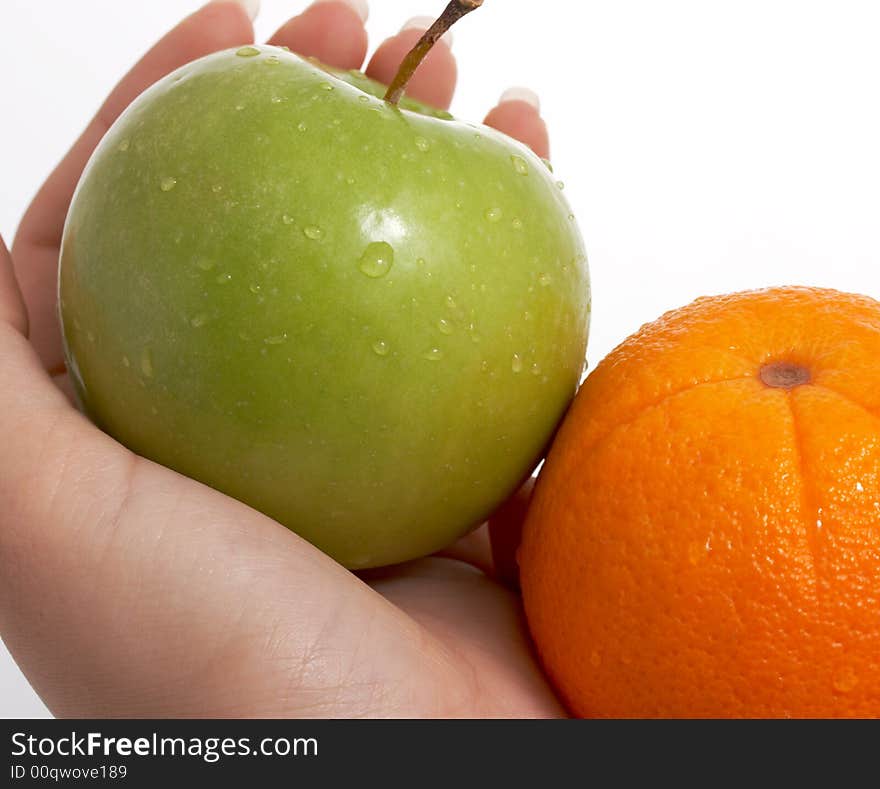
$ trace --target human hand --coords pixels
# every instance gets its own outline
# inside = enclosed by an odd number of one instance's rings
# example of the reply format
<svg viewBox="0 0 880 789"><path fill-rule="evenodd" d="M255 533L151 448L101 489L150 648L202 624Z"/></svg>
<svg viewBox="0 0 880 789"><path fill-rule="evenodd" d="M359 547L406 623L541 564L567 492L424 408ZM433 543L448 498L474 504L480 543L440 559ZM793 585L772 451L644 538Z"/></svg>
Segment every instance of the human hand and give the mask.
<svg viewBox="0 0 880 789"><path fill-rule="evenodd" d="M0 635L50 710L60 716L335 716L551 716L562 711L532 657L518 598L496 579L485 533L472 535L442 554L391 568L353 575L284 527L229 497L133 454L94 427L72 407L56 313L57 262L64 219L75 185L92 150L121 111L145 88L175 68L207 53L253 42L253 28L242 6L234 2L213 2L186 19L157 44L121 82L37 196L24 217L11 256L0 241L0 399L0 597ZM361 18L345 3L323 1L286 23L269 41L341 68L360 68L368 41ZM455 84L455 62L448 47L437 45L409 86L409 94L438 106L448 107ZM547 156L547 133L537 110L525 101L504 101L485 120ZM383 42L366 72L386 84L421 31L410 29Z"/></svg>

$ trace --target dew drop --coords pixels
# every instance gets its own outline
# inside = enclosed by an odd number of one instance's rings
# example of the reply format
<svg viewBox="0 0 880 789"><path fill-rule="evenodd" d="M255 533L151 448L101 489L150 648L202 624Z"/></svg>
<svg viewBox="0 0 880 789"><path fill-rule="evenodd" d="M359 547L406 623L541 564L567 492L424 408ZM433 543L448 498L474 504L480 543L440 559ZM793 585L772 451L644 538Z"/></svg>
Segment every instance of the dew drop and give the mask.
<svg viewBox="0 0 880 789"><path fill-rule="evenodd" d="M385 276L392 267L394 258L394 251L392 246L385 241L368 243L358 262L358 269L367 276L373 278L379 278Z"/></svg>
<svg viewBox="0 0 880 789"><path fill-rule="evenodd" d="M423 152L427 152L430 148L430 142L425 138L420 136L415 138L415 145L418 150Z"/></svg>
<svg viewBox="0 0 880 789"><path fill-rule="evenodd" d="M162 179L160 183L160 187L163 192L167 192L171 191L175 187L177 183L177 179L169 176Z"/></svg>
<svg viewBox="0 0 880 789"><path fill-rule="evenodd" d="M319 227L315 225L309 225L303 228L303 235L307 238L311 240L320 240L323 236L323 230Z"/></svg>
<svg viewBox="0 0 880 789"><path fill-rule="evenodd" d="M205 325L208 321L208 317L203 312L194 316L190 321L191 326L195 328L199 328Z"/></svg>
<svg viewBox="0 0 880 789"><path fill-rule="evenodd" d="M225 284L232 280L232 275L229 273L222 273L217 276L215 280L217 284Z"/></svg>
<svg viewBox="0 0 880 789"><path fill-rule="evenodd" d="M280 59L274 55L269 55L264 62L268 65L277 65L280 63Z"/></svg>
<svg viewBox="0 0 880 789"><path fill-rule="evenodd" d="M262 289L261 285L256 283L254 283L249 286L250 293L251 292L254 294L259 294Z"/></svg>
<svg viewBox="0 0 880 789"><path fill-rule="evenodd" d="M545 273L541 273L538 277L538 282L542 287L546 287L550 285L553 279L549 275Z"/></svg>
<svg viewBox="0 0 880 789"><path fill-rule="evenodd" d="M556 186L560 191L564 190L565 186L564 182L560 180L556 182Z"/></svg>
<svg viewBox="0 0 880 789"><path fill-rule="evenodd" d="M515 154L510 157L514 167L515 171L521 175L528 175L529 171L528 165L525 159L518 155Z"/></svg>
<svg viewBox="0 0 880 789"><path fill-rule="evenodd" d="M333 86L328 82L322 82L319 87L323 90L328 92L334 90Z"/></svg>
<svg viewBox="0 0 880 789"><path fill-rule="evenodd" d="M195 261L195 266L203 271L209 271L214 268L215 263L211 260L206 258L200 258Z"/></svg>
<svg viewBox="0 0 880 789"><path fill-rule="evenodd" d="M272 96L270 101L274 104L278 104L282 102L283 98L279 96L275 95L277 96Z"/></svg>
<svg viewBox="0 0 880 789"><path fill-rule="evenodd" d="M512 227L516 230L520 230L523 228L523 224L522 220L518 218L514 218L512 221Z"/></svg>
<svg viewBox="0 0 880 789"><path fill-rule="evenodd" d="M126 138L121 141L118 146L118 150L124 152L128 150L130 146L130 140Z"/></svg>
<svg viewBox="0 0 880 789"><path fill-rule="evenodd" d="M287 214L282 215L282 222L286 225L290 225L294 223L294 218Z"/></svg>
<svg viewBox="0 0 880 789"><path fill-rule="evenodd" d="M541 374L541 368L539 363L535 362L530 366L530 371L533 376L537 376Z"/></svg>
<svg viewBox="0 0 880 789"><path fill-rule="evenodd" d="M457 307L456 303L452 295L447 295L446 300L446 306L454 311Z"/></svg>
<svg viewBox="0 0 880 789"><path fill-rule="evenodd" d="M389 347L386 341L380 339L372 344L372 349L376 355L385 357L389 352Z"/></svg>
<svg viewBox="0 0 880 789"><path fill-rule="evenodd" d="M297 127L298 131L303 132L307 131L307 126L304 121L303 123L302 121L298 123Z"/></svg>
<svg viewBox="0 0 880 789"><path fill-rule="evenodd" d="M542 161L547 169L552 173L553 171L553 167L551 163L548 159L542 157Z"/></svg>
<svg viewBox="0 0 880 789"><path fill-rule="evenodd" d="M267 345L278 345L282 344L287 341L288 336L286 332L284 332L278 335L275 335L264 338L263 342Z"/></svg>
<svg viewBox="0 0 880 789"><path fill-rule="evenodd" d="M486 210L484 214L485 217L489 222L496 223L502 218L503 214L502 209L497 207L493 207Z"/></svg>
<svg viewBox="0 0 880 789"><path fill-rule="evenodd" d="M220 185L216 185L212 186L212 192L216 194L220 193L222 191L223 187Z"/></svg>
<svg viewBox="0 0 880 789"><path fill-rule="evenodd" d="M95 335L92 331L88 331L87 334L87 338L89 342L94 343L96 338L95 339Z"/></svg>
<svg viewBox="0 0 880 789"><path fill-rule="evenodd" d="M144 376L148 378L152 378L154 374L154 369L151 352L148 348L143 350L140 362L140 369Z"/></svg>
<svg viewBox="0 0 880 789"><path fill-rule="evenodd" d="M130 362L129 358L125 355L123 355L122 359L122 363L124 367L129 368L130 366Z"/></svg>
<svg viewBox="0 0 880 789"><path fill-rule="evenodd" d="M514 373L520 373L523 368L523 362L521 357L518 353L514 353L512 359L511 368Z"/></svg>
<svg viewBox="0 0 880 789"><path fill-rule="evenodd" d="M260 50L253 46L245 46L238 49L235 54L240 57L253 57L259 54Z"/></svg>
<svg viewBox="0 0 880 789"><path fill-rule="evenodd" d="M424 268L426 265L426 261L424 258L420 257L416 259L416 264L419 269Z"/></svg>
<svg viewBox="0 0 880 789"><path fill-rule="evenodd" d="M450 335L453 333L454 329L448 320L444 319L440 319L438 322L438 328L441 333L445 335Z"/></svg>
<svg viewBox="0 0 880 789"><path fill-rule="evenodd" d="M423 354L422 353L422 358L431 361L437 361L443 358L443 353L441 349L435 347L430 349Z"/></svg>
<svg viewBox="0 0 880 789"><path fill-rule="evenodd" d="M237 103L234 107L235 111L240 112L244 110L246 106L242 103Z"/></svg>
<svg viewBox="0 0 880 789"><path fill-rule="evenodd" d="M362 103L369 103L370 101L370 97L364 94L358 96L358 100Z"/></svg>

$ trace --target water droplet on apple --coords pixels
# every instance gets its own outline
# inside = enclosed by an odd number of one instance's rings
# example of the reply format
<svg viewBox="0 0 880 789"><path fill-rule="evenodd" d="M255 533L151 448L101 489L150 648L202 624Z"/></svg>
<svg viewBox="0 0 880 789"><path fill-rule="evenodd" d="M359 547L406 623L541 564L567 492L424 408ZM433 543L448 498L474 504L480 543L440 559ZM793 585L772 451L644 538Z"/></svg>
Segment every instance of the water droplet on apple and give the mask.
<svg viewBox="0 0 880 789"><path fill-rule="evenodd" d="M323 236L323 231L320 227L313 225L308 225L303 228L303 233L305 237L311 240L320 240Z"/></svg>
<svg viewBox="0 0 880 789"><path fill-rule="evenodd" d="M489 368L489 364L487 360L482 360L481 363L481 372L485 373L488 372Z"/></svg>
<svg viewBox="0 0 880 789"><path fill-rule="evenodd" d="M260 50L253 46L245 46L240 48L236 51L236 55L240 57L253 57L259 54Z"/></svg>
<svg viewBox="0 0 880 789"><path fill-rule="evenodd" d="M122 363L124 367L129 368L130 366L130 362L129 358L125 355L123 355L122 358Z"/></svg>
<svg viewBox="0 0 880 789"><path fill-rule="evenodd" d="M514 218L511 223L513 228L516 230L518 230L522 229L523 225L523 224L522 220L518 218Z"/></svg>
<svg viewBox="0 0 880 789"><path fill-rule="evenodd" d="M552 281L552 279L549 275L545 273L541 273L538 277L538 282L542 287L546 287L550 285Z"/></svg>
<svg viewBox="0 0 880 789"><path fill-rule="evenodd" d="M523 363L522 359L518 353L514 353L512 359L511 368L514 373L520 373L523 368Z"/></svg>
<svg viewBox="0 0 880 789"><path fill-rule="evenodd" d="M195 262L196 267L204 271L209 271L214 268L215 263L211 260L206 258L198 258Z"/></svg>
<svg viewBox="0 0 880 789"><path fill-rule="evenodd" d="M421 257L417 258L416 263L417 267L421 269L425 267L426 265L426 261L424 258Z"/></svg>
<svg viewBox="0 0 880 789"><path fill-rule="evenodd" d="M565 185L563 181L560 180L556 182L556 185L559 190L563 190L565 187Z"/></svg>
<svg viewBox="0 0 880 789"><path fill-rule="evenodd" d="M232 275L229 273L222 273L217 276L215 280L217 284L225 284L232 280Z"/></svg>
<svg viewBox="0 0 880 789"><path fill-rule="evenodd" d="M548 170L552 173L553 171L553 167L551 163L548 159L542 157L542 161Z"/></svg>
<svg viewBox="0 0 880 789"><path fill-rule="evenodd" d="M264 62L268 65L277 65L280 63L280 59L274 55L269 55Z"/></svg>
<svg viewBox="0 0 880 789"><path fill-rule="evenodd" d="M438 322L438 328L441 333L445 335L450 335L453 333L454 329L450 322L445 319L440 319Z"/></svg>
<svg viewBox="0 0 880 789"><path fill-rule="evenodd" d="M390 270L393 264L394 256L394 251L391 245L383 241L377 241L367 245L358 262L358 269L367 276L373 278L379 278L385 276Z"/></svg>
<svg viewBox="0 0 880 789"><path fill-rule="evenodd" d="M167 192L171 191L175 187L177 183L177 179L173 177L168 176L163 178L160 182L160 188L163 192Z"/></svg>
<svg viewBox="0 0 880 789"><path fill-rule="evenodd" d="M484 215L486 219L490 222L494 223L498 222L502 218L503 214L502 208L494 207L486 210Z"/></svg>
<svg viewBox="0 0 880 789"><path fill-rule="evenodd" d="M373 343L372 348L375 353L379 356L386 356L389 351L389 347L386 341L380 339Z"/></svg>
<svg viewBox="0 0 880 789"><path fill-rule="evenodd" d="M303 132L307 131L307 125L303 122L302 121L298 123L297 127L298 131Z"/></svg>
<svg viewBox="0 0 880 789"><path fill-rule="evenodd" d="M568 219L569 221L573 221L575 220L575 216L573 213L569 213L568 215Z"/></svg>
<svg viewBox="0 0 880 789"><path fill-rule="evenodd" d="M284 343L288 338L288 334L284 332L278 335L275 335L264 338L263 342L267 345L279 345Z"/></svg>
<svg viewBox="0 0 880 789"><path fill-rule="evenodd" d="M128 150L130 146L130 140L126 138L121 141L118 146L118 150L124 152Z"/></svg>
<svg viewBox="0 0 880 789"><path fill-rule="evenodd" d="M323 90L326 91L333 91L334 89L333 85L328 82L322 82L319 87Z"/></svg>
<svg viewBox="0 0 880 789"><path fill-rule="evenodd" d="M430 349L423 354L422 353L422 358L431 361L437 361L443 358L443 353L441 349L436 347Z"/></svg>
<svg viewBox="0 0 880 789"><path fill-rule="evenodd" d="M537 376L541 374L541 368L538 362L533 362L530 368L530 371L533 376Z"/></svg>
<svg viewBox="0 0 880 789"><path fill-rule="evenodd" d="M87 334L87 338L89 342L94 343L95 341L95 335L92 331L88 331Z"/></svg>
<svg viewBox="0 0 880 789"><path fill-rule="evenodd" d="M515 154L510 157L516 172L521 175L528 175L529 171L528 164L524 158Z"/></svg>
<svg viewBox="0 0 880 789"><path fill-rule="evenodd" d="M237 103L234 107L235 111L240 112L244 110L246 106L242 103Z"/></svg>
<svg viewBox="0 0 880 789"><path fill-rule="evenodd" d="M191 318L190 322L191 326L195 328L199 328L205 325L208 321L208 317L204 313L200 313Z"/></svg>
<svg viewBox="0 0 880 789"><path fill-rule="evenodd" d="M274 104L278 104L282 102L283 98L280 96L275 95L277 96L272 96L270 101Z"/></svg>
<svg viewBox="0 0 880 789"><path fill-rule="evenodd" d="M447 295L446 300L446 304L450 309L455 310L457 307L456 303L452 295Z"/></svg>
<svg viewBox="0 0 880 789"><path fill-rule="evenodd" d="M418 150L423 152L427 152L430 147L430 142L425 138L420 136L415 138L415 145Z"/></svg>
<svg viewBox="0 0 880 789"><path fill-rule="evenodd" d="M370 101L370 97L364 94L358 96L358 100L362 103L369 103Z"/></svg>
<svg viewBox="0 0 880 789"><path fill-rule="evenodd" d="M294 218L287 214L282 215L282 222L286 225L290 225L294 223Z"/></svg>
<svg viewBox="0 0 880 789"><path fill-rule="evenodd" d="M149 348L145 348L142 353L140 363L140 369L144 376L148 378L152 378L154 374L154 369L151 352Z"/></svg>
<svg viewBox="0 0 880 789"><path fill-rule="evenodd" d="M212 187L212 192L216 194L221 192L223 188L221 185L215 185L213 186Z"/></svg>
<svg viewBox="0 0 880 789"><path fill-rule="evenodd" d="M250 293L251 292L254 294L259 294L262 289L261 285L256 283L254 283L249 286Z"/></svg>
<svg viewBox="0 0 880 789"><path fill-rule="evenodd" d="M527 322L531 320L532 316L530 312L526 310L523 314L523 320Z"/></svg>

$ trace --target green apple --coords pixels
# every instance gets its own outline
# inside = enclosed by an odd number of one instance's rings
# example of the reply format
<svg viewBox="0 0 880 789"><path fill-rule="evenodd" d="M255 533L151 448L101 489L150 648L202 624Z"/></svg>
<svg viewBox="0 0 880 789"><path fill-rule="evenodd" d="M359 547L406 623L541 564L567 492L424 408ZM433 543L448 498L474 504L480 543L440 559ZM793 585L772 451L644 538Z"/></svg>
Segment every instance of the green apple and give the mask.
<svg viewBox="0 0 880 789"><path fill-rule="evenodd" d="M67 358L82 407L101 428L138 453L235 497L286 525L352 569L389 564L434 552L478 524L531 472L574 393L582 371L589 318L589 286L584 245L561 189L542 160L505 135L405 101L399 107L380 99L361 75L335 74L276 47L260 46L218 53L183 67L144 93L109 130L87 166L72 202L62 242L60 300Z"/></svg>

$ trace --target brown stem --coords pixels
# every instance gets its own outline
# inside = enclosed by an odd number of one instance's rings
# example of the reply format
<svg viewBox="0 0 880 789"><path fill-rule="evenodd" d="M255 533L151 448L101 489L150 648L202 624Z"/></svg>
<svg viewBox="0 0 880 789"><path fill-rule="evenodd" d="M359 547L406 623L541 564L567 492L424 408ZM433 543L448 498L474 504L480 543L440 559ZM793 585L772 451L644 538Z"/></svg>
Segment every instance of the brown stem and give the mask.
<svg viewBox="0 0 880 789"><path fill-rule="evenodd" d="M388 87L384 100L396 105L405 92L406 87L417 68L439 38L459 19L482 5L483 0L451 0L440 16L423 35L402 62L395 77Z"/></svg>

